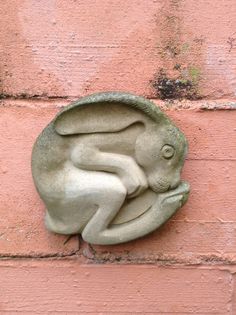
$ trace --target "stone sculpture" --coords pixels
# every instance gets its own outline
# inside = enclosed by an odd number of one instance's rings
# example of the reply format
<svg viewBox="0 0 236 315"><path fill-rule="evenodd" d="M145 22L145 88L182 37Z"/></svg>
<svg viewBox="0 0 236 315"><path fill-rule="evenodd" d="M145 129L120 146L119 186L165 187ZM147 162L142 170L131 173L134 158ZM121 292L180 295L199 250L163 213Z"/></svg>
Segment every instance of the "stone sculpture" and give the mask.
<svg viewBox="0 0 236 315"><path fill-rule="evenodd" d="M180 174L187 151L187 143L184 135L157 106L145 99L131 94L118 92L108 92L95 94L81 99L64 108L43 131L38 138L34 146L32 156L32 171L35 184L39 194L46 206L46 215L45 219L46 227L51 231L63 234L75 234L80 233L85 241L95 244L115 244L130 241L154 231L173 215L186 201L189 193L189 184L180 180Z"/></svg>

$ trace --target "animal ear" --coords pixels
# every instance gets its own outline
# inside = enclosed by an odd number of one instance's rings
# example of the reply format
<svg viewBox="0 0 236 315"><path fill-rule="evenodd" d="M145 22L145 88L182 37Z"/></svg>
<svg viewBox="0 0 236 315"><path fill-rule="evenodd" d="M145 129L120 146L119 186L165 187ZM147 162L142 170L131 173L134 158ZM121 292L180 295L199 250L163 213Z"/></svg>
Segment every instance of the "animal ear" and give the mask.
<svg viewBox="0 0 236 315"><path fill-rule="evenodd" d="M54 123L55 128L56 132L62 135L79 134L98 133L113 132L117 132L126 128L131 125L137 121L137 116L133 114L128 106L117 105L104 103L98 103L98 104L78 106L64 112L59 115Z"/></svg>
<svg viewBox="0 0 236 315"><path fill-rule="evenodd" d="M57 133L61 135L65 135L110 132L116 132L124 129L138 121L142 121L142 114L147 114L154 120L158 121L159 120L168 119L154 104L145 99L127 93L115 92L109 92L107 93L98 93L81 99L64 108L56 117L54 121L54 126Z"/></svg>

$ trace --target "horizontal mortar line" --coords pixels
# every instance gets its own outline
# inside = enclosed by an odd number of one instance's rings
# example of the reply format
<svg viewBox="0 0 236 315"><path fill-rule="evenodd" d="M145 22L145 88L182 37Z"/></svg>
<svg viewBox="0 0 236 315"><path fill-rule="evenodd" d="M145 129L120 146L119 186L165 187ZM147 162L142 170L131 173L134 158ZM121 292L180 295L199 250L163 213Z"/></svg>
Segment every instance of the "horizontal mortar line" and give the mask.
<svg viewBox="0 0 236 315"><path fill-rule="evenodd" d="M206 98L200 99L161 99L152 95L142 95L140 94L139 96L143 97L150 100L151 101L157 102L158 101L171 107L172 106L177 104L180 105L196 104L213 105L217 106L218 105L236 105L236 99L234 98L227 98L227 95L223 98L217 99L210 99ZM21 92L23 93L11 94L7 94L1 93L0 96L0 101L9 100L20 100L29 101L33 98L40 101L40 100L44 101L62 99L76 99L81 98L88 95L49 95L49 96L42 93L41 94L27 95L28 94ZM112 92L117 90L105 90L100 92ZM121 91L119 92L130 93L126 91L125 91ZM90 93L93 94L93 92Z"/></svg>
<svg viewBox="0 0 236 315"><path fill-rule="evenodd" d="M104 257L102 254L96 253L91 262L95 261L97 263L102 263L105 265L112 264L116 264L120 265L129 264L156 266L176 268L176 267L180 268L191 268L195 266L200 268L207 267L214 267L226 265L236 266L236 259L228 257L227 255L231 255L235 253L227 253L223 258L221 254L209 253L197 253L194 258L177 256L172 254L161 255L159 258L157 253L156 257L150 256L148 257L144 255L146 257L135 256L133 257L124 255L122 258L122 254L118 256L119 262L111 256L115 254L113 251L105 253L111 255L110 257L108 256ZM186 252L186 254L194 255L192 252Z"/></svg>
<svg viewBox="0 0 236 315"><path fill-rule="evenodd" d="M212 271L210 270L225 271L229 271L226 266L230 265L220 263L219 265L206 263L207 264L192 264L190 265L183 263L178 262L170 264L164 264L164 259L157 259L160 264L151 263L147 258L147 263L140 263L140 259L136 257L137 263L134 261L125 263L124 260L120 265L119 262L107 263L104 259L104 265L98 265L94 257L94 261L90 261L85 263L83 262L78 262L78 265L83 268L98 267L113 268L114 266L118 267L123 266L128 267L132 264L133 268L138 268L141 266L148 268L152 268L161 267L170 269L175 270L175 269L180 270L180 269L185 270L197 269L200 270L207 270ZM13 264L18 262L23 263L23 259L15 260L11 260L7 259L3 260L0 259L0 268L5 268L13 269L18 268ZM23 268L27 267L31 268L40 267L41 262L50 264L54 259L48 261L42 260L43 261L37 260L31 260L33 259L27 260L25 258L25 265L22 265ZM67 261L66 259L62 261L65 263L71 262L73 263L77 260L72 259ZM67 268L67 265L63 265L58 268ZM35 264L27 264L30 262L35 262ZM172 256L172 263L174 259ZM11 262L10 266L7 264Z"/></svg>
<svg viewBox="0 0 236 315"><path fill-rule="evenodd" d="M75 257L79 257L81 256L78 249L75 251L71 253L65 254L54 253L56 254L28 254L30 255L22 254L11 254L9 253L5 254L1 254L0 252L0 260L9 259L10 259L14 260L19 258L22 259L33 259L31 258L38 259L63 259Z"/></svg>
<svg viewBox="0 0 236 315"><path fill-rule="evenodd" d="M0 268L5 266L1 264L8 261L32 261L33 258L35 262L36 261L53 261L57 260L64 261L74 261L78 258L84 258L88 262L82 261L78 262L79 265L83 266L96 266L101 263L105 266L110 265L122 266L123 265L139 265L167 267L189 268L197 266L200 267L215 267L225 265L236 266L236 259L229 258L227 255L231 255L236 253L227 253L223 258L221 254L209 253L197 253L195 258L191 258L187 257L185 258L181 257L173 256L167 253L166 256L158 257L158 253L155 257L137 257L132 257L132 254L128 257L124 254L123 258L119 253L119 261L117 261L112 257L108 257L104 258L102 254L96 253L93 258L89 258L82 254L76 254L78 255L59 257L40 257L36 255L24 256L26 255L4 255L0 254ZM111 256L115 254L114 252L110 252ZM191 252L185 252L188 254L194 254ZM8 266L13 268L15 266Z"/></svg>
<svg viewBox="0 0 236 315"><path fill-rule="evenodd" d="M14 107L43 108L48 108L46 107L55 108L60 108L65 106L72 102L82 98L84 96L46 96L42 95L22 96L3 95L0 99L0 107ZM148 98L157 104L162 109L168 111L168 110L189 111L194 111L198 110L202 112L209 111L236 110L236 101L229 100L229 101L221 100L206 100L198 101L200 100L189 101L191 100L180 101L176 100L172 101L165 101L158 99L152 98ZM55 102L60 102L59 104Z"/></svg>

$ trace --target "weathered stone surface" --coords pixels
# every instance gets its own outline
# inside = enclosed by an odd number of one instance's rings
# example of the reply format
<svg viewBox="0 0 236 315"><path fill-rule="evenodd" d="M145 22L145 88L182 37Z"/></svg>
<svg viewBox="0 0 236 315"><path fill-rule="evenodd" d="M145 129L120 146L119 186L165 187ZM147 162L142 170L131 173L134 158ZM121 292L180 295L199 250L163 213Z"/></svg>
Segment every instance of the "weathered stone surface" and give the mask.
<svg viewBox="0 0 236 315"><path fill-rule="evenodd" d="M186 202L189 191L189 185L185 182L181 182L180 175L187 151L187 143L185 137L159 108L149 101L140 97L125 93L117 92L106 92L92 95L77 101L64 108L48 126L42 132L35 143L32 155L32 170L35 184L39 193L47 208L45 222L48 229L54 232L62 234L81 234L84 240L94 244L116 244L132 240L147 234L159 227L167 220ZM115 218L119 212L119 220Z"/></svg>

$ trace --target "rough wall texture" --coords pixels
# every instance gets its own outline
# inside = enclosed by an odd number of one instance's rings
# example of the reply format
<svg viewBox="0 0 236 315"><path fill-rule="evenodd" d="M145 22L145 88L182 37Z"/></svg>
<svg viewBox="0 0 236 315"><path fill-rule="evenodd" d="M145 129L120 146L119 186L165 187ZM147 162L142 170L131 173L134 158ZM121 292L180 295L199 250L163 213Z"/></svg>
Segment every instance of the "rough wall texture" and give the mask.
<svg viewBox="0 0 236 315"><path fill-rule="evenodd" d="M0 73L1 90L0 115L0 280L0 314L136 314L236 314L235 268L236 264L236 43L236 0L118 0L9 0L1 2L0 13L0 40L1 44ZM90 246L76 237L68 238L52 234L46 231L43 224L44 209L32 183L30 164L31 149L36 137L58 111L72 100L90 93L105 90L122 90L136 93L153 99L176 123L185 132L190 144L188 159L182 176L190 182L192 189L188 203L174 218L158 231L140 240L117 246Z"/></svg>

